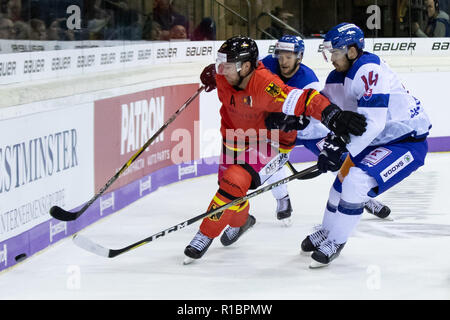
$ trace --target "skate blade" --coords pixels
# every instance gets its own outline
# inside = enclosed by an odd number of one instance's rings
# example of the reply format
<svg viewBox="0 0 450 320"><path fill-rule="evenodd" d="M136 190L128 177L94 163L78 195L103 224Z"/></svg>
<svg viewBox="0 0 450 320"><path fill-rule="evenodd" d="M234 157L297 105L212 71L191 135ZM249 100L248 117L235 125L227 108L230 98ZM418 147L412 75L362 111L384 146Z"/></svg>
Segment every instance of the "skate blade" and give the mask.
<svg viewBox="0 0 450 320"><path fill-rule="evenodd" d="M183 260L183 265L187 265L190 264L196 260L194 259L189 257L185 257L184 262Z"/></svg>
<svg viewBox="0 0 450 320"><path fill-rule="evenodd" d="M281 225L284 227L291 227L293 223L291 218L288 218L280 220Z"/></svg>
<svg viewBox="0 0 450 320"><path fill-rule="evenodd" d="M314 260L310 263L309 268L312 269L316 269L328 266L330 264L324 264Z"/></svg>

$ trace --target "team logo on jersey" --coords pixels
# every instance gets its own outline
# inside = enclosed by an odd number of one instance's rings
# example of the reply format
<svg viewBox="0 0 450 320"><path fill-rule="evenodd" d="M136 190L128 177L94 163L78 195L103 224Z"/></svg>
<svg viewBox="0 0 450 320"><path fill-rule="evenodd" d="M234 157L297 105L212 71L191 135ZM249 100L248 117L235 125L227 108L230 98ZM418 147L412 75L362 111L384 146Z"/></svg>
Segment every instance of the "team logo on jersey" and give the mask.
<svg viewBox="0 0 450 320"><path fill-rule="evenodd" d="M272 82L265 88L265 90L270 96L274 97L278 96L281 92L281 88Z"/></svg>
<svg viewBox="0 0 450 320"><path fill-rule="evenodd" d="M210 220L215 221L219 221L223 213L223 211L214 214L210 216L209 217ZM212 211L219 207L216 203L212 203L208 209L208 211Z"/></svg>
<svg viewBox="0 0 450 320"><path fill-rule="evenodd" d="M412 152L408 152L402 156L398 159L390 166L381 172L380 175L383 181L385 182L390 179L397 174L413 161L414 159L411 153Z"/></svg>
<svg viewBox="0 0 450 320"><path fill-rule="evenodd" d="M370 167L374 166L381 162L384 159L390 154L392 153L392 151L388 149L381 147L379 147L374 150L365 156L361 162L362 163Z"/></svg>
<svg viewBox="0 0 450 320"><path fill-rule="evenodd" d="M370 100L371 96L372 98L373 89L369 89L364 93L363 98L363 99L367 101Z"/></svg>
<svg viewBox="0 0 450 320"><path fill-rule="evenodd" d="M243 103L251 107L252 107L252 98L251 96L247 96L243 98Z"/></svg>

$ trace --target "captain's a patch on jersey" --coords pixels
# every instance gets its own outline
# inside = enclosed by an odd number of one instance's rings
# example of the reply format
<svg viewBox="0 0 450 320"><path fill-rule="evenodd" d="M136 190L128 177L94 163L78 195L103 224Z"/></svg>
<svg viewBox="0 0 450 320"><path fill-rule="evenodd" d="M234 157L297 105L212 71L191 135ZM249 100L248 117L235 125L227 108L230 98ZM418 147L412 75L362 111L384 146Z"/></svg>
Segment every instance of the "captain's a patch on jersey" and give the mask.
<svg viewBox="0 0 450 320"><path fill-rule="evenodd" d="M274 97L278 96L281 92L281 88L272 82L265 88L265 90L270 96Z"/></svg>
<svg viewBox="0 0 450 320"><path fill-rule="evenodd" d="M243 97L243 103L251 107L252 107L252 97L250 96L245 96L247 97Z"/></svg>

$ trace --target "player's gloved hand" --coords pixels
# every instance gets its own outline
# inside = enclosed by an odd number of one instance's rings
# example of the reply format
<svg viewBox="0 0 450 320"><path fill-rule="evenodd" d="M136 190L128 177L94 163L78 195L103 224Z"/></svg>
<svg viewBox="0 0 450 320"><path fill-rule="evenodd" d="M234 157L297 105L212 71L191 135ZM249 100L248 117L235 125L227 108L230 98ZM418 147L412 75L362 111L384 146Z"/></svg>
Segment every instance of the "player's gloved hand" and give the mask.
<svg viewBox="0 0 450 320"><path fill-rule="evenodd" d="M293 130L302 130L309 124L310 120L302 116L298 117L284 114L285 113L270 113L265 120L265 122L267 129L273 130L277 129L282 130L286 132Z"/></svg>
<svg viewBox="0 0 450 320"><path fill-rule="evenodd" d="M325 108L322 112L322 123L328 128L332 131L338 136L352 134L357 136L361 136L366 130L367 123L365 116L355 112L349 111L344 111L334 104L330 104L329 106Z"/></svg>
<svg viewBox="0 0 450 320"><path fill-rule="evenodd" d="M328 171L336 171L340 169L342 162L341 157L344 152L347 152L346 144L342 138L331 133L326 137L323 147L323 149L319 155L317 165L320 172L324 173Z"/></svg>
<svg viewBox="0 0 450 320"><path fill-rule="evenodd" d="M205 87L205 92L209 92L215 89L216 87L216 82L215 78L216 74L215 68L215 64L211 64L206 67L205 67L200 76L200 79L202 83Z"/></svg>

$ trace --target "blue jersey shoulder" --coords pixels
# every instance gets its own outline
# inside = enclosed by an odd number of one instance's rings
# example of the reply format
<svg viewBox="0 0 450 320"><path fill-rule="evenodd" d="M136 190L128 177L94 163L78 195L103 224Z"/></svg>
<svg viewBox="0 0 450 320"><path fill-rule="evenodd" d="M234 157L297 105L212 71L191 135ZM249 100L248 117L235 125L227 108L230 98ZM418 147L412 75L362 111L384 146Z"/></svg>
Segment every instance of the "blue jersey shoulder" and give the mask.
<svg viewBox="0 0 450 320"><path fill-rule="evenodd" d="M319 82L319 81L313 70L301 63L299 70L286 82L287 85L301 89L313 82ZM280 76L280 70L277 58L273 58L270 54L263 59L261 60L265 67L271 71L271 72Z"/></svg>
<svg viewBox="0 0 450 320"><path fill-rule="evenodd" d="M261 60L265 67L271 71L272 73L279 74L279 71L278 60L272 57L272 55L268 55L263 59Z"/></svg>
<svg viewBox="0 0 450 320"><path fill-rule="evenodd" d="M296 73L287 83L288 85L296 87L301 89L314 82L319 82L319 81L313 70L303 64L301 64L299 69Z"/></svg>
<svg viewBox="0 0 450 320"><path fill-rule="evenodd" d="M326 84L330 84L334 83L339 84L344 84L345 77L346 77L345 73L336 71L337 70L334 70L330 72L326 80Z"/></svg>

